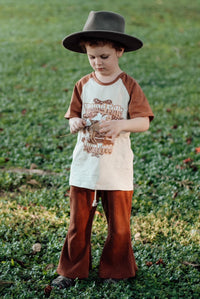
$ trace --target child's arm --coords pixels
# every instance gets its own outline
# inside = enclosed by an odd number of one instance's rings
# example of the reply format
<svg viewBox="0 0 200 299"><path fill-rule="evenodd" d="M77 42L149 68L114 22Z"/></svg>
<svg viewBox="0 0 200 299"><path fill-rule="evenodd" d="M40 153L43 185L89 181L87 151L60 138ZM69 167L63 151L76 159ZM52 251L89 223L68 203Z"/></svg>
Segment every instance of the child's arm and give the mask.
<svg viewBox="0 0 200 299"><path fill-rule="evenodd" d="M143 132L148 130L149 128L149 117L138 117L136 118L124 120L117 120L105 121L101 121L100 126L100 133L106 133L106 136L111 136L113 140L123 131L128 132L135 132L133 133L139 132Z"/></svg>
<svg viewBox="0 0 200 299"><path fill-rule="evenodd" d="M85 120L81 119L83 118L73 117L75 118L70 118L69 123L70 127L70 131L72 134L77 133L80 129L84 128L86 124Z"/></svg>

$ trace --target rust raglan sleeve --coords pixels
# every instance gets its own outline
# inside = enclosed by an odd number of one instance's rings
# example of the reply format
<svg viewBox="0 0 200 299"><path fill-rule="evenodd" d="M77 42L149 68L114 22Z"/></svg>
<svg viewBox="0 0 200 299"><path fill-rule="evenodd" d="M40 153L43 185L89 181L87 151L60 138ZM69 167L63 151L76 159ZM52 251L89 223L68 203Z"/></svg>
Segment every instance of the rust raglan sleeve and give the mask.
<svg viewBox="0 0 200 299"><path fill-rule="evenodd" d="M126 85L130 96L130 100L128 110L128 116L129 118L144 117L149 117L150 121L152 121L154 117L154 115L146 97L139 84L132 78L128 76L126 80Z"/></svg>
<svg viewBox="0 0 200 299"><path fill-rule="evenodd" d="M73 91L71 99L70 105L64 117L67 119L74 118L72 117L77 117L81 118L82 103L81 96L81 89L78 82L76 84Z"/></svg>

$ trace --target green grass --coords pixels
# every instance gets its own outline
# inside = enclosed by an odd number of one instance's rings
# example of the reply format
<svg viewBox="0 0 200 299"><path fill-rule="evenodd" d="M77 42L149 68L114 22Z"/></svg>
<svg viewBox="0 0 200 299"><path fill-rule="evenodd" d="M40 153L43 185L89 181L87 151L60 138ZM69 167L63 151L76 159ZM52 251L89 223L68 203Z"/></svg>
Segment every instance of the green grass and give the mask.
<svg viewBox="0 0 200 299"><path fill-rule="evenodd" d="M106 236L106 221L100 204L94 222L92 235L93 267L88 280L77 281L75 287L68 290L53 290L49 298L199 298L200 288L199 271L200 267L199 252L200 233L199 216L200 188L200 154L197 150L200 146L200 110L199 105L200 87L199 22L200 0L186 1L160 0L120 1L68 0L28 0L1 0L0 5L0 140L0 223L0 298L44 298L44 289L56 275L56 267L69 223L69 172L76 136L60 137L69 133L69 128L64 116L68 106L74 84L80 77L91 71L86 56L66 51L61 45L62 38L69 33L81 30L90 10L110 10L121 13L126 19L126 32L137 36L144 41L144 48L138 52L125 54L120 61L121 67L138 81L145 92L155 114L150 130L146 133L132 134L131 141L135 156L134 165L135 188L131 220L132 242L139 270L136 278L113 286L102 284L98 277L98 265L102 249ZM44 171L43 175L24 171L36 163L37 168ZM43 246L40 252L34 253L32 247L37 241Z"/></svg>

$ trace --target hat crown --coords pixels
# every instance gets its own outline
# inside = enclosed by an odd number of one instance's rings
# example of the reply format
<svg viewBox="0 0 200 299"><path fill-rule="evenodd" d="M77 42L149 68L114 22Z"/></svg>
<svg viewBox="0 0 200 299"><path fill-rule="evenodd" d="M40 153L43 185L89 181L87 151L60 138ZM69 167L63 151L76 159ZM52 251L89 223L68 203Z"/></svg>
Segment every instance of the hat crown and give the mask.
<svg viewBox="0 0 200 299"><path fill-rule="evenodd" d="M124 18L120 15L112 12L101 11L95 12L96 11L91 11L90 13L83 29L83 31L111 31L115 32L124 33L125 29L125 22Z"/></svg>
<svg viewBox="0 0 200 299"><path fill-rule="evenodd" d="M125 19L120 15L116 13L108 11L91 11L85 24L82 31L73 33L65 37L63 41L63 45L65 48L75 52L81 53L85 53L85 51L81 45L80 42L84 40L96 39L101 40L103 39L118 43L123 47L125 52L135 51L142 47L143 44L142 41L135 37L134 36L125 34Z"/></svg>

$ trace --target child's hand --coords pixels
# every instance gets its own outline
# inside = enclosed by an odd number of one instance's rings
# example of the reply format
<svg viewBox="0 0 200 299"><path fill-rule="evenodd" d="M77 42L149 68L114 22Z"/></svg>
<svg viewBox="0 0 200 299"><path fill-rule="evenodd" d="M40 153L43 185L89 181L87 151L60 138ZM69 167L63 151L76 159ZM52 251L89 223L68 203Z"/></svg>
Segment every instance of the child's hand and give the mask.
<svg viewBox="0 0 200 299"><path fill-rule="evenodd" d="M104 134L109 137L112 137L112 142L114 142L115 138L119 135L122 130L121 123L119 120L114 120L106 121L102 120L99 125L100 129L99 132Z"/></svg>
<svg viewBox="0 0 200 299"><path fill-rule="evenodd" d="M105 121L101 121L100 124L100 128L99 132L102 133L103 133L107 136L112 137L112 139L113 143L115 139L122 131L125 132L134 132L132 133L140 132L144 132L148 130L149 128L149 117L136 117L138 118L129 119L117 120Z"/></svg>
<svg viewBox="0 0 200 299"><path fill-rule="evenodd" d="M73 134L78 132L79 130L84 128L86 124L85 120L81 119L83 118L74 117L76 118L71 118L69 121L70 128L70 132Z"/></svg>

